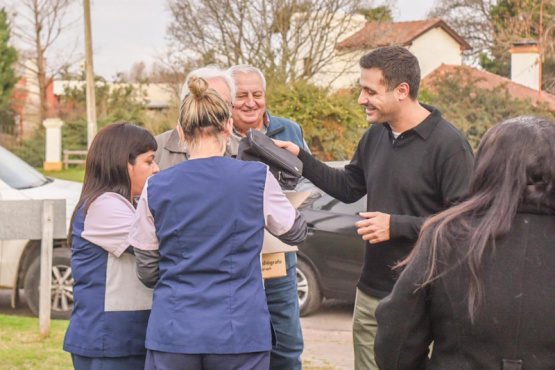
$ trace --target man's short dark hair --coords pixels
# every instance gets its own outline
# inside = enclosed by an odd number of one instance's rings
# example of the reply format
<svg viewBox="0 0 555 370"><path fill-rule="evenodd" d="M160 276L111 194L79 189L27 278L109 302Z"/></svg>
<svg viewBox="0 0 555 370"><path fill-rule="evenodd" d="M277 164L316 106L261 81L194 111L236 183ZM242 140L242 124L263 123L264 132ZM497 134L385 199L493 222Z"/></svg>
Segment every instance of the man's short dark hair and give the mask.
<svg viewBox="0 0 555 370"><path fill-rule="evenodd" d="M367 69L376 68L382 71L384 78L384 82L387 86L389 92L404 82L408 84L410 89L410 99L417 100L421 76L419 64L417 58L409 51L406 48L397 46L379 48L361 57L359 63L361 68Z"/></svg>

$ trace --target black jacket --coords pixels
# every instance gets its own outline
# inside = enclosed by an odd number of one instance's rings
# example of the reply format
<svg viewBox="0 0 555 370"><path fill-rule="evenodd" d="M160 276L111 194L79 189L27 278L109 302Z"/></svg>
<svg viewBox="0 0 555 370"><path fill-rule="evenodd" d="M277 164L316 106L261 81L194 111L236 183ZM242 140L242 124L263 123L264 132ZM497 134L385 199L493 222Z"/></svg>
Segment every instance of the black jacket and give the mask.
<svg viewBox="0 0 555 370"><path fill-rule="evenodd" d="M401 369L493 369L497 370L504 369L555 369L555 218L554 211L526 211L517 213L511 232L506 236L496 240L494 253L492 248L484 254L480 277L484 287L484 300L479 307L473 326L469 319L466 296L470 279L467 269L457 268L424 289L415 292L416 284L422 281L422 270L429 255L429 248L422 249L408 265L395 286L391 295L383 300L376 311L378 329L375 347L376 359L380 369L392 370ZM456 266L458 257L455 253L444 266ZM428 348L434 340L432 358L427 360Z"/></svg>

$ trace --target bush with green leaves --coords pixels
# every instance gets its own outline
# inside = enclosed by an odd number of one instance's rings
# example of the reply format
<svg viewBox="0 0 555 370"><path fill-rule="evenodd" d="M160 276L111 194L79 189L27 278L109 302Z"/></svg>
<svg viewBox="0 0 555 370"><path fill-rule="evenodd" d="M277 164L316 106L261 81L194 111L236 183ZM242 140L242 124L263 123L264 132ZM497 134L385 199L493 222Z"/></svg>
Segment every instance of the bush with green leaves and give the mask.
<svg viewBox="0 0 555 370"><path fill-rule="evenodd" d="M266 95L267 107L272 115L288 118L300 124L307 143L318 152L322 149L323 153L316 153L322 160L335 160L350 159L362 134L367 127L364 110L357 103L357 95L352 91L346 91L330 94L329 90L317 87L306 82L302 81L292 84L270 84Z"/></svg>
<svg viewBox="0 0 555 370"><path fill-rule="evenodd" d="M485 132L495 124L506 119L522 115L529 115L542 116L554 122L555 113L549 110L546 104L533 105L529 99L516 99L509 94L505 85L501 85L491 90L478 87L479 78L473 78L468 70L462 69L455 73L434 81L430 86L423 86L419 97L420 101L435 106L442 112L444 117L462 131L472 146L476 149Z"/></svg>

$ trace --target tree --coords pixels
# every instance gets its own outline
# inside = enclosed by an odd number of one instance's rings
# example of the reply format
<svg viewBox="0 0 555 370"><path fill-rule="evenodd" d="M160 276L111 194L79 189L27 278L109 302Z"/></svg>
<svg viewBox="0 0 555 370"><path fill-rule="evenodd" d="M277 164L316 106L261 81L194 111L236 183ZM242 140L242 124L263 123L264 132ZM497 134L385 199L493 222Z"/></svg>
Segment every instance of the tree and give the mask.
<svg viewBox="0 0 555 370"><path fill-rule="evenodd" d="M393 18L391 10L388 6L380 6L375 8L358 9L358 13L363 15L368 22L389 22L393 21Z"/></svg>
<svg viewBox="0 0 555 370"><path fill-rule="evenodd" d="M10 45L9 41L10 39L10 25L8 21L6 12L3 7L0 11L0 110L6 108L11 98L11 94L14 87L18 80L18 78L13 67L18 58L16 49Z"/></svg>
<svg viewBox="0 0 555 370"><path fill-rule="evenodd" d="M510 77L510 47L515 42L523 40L540 40L540 17L541 1L533 0L501 0L490 10L494 35L494 41L487 54L482 52L480 59L480 65L489 71ZM555 93L555 16L555 0L544 0L542 40L543 77L542 81L543 89Z"/></svg>
<svg viewBox="0 0 555 370"><path fill-rule="evenodd" d="M512 44L525 39L539 40L540 10L542 1L544 3L542 48L544 65L543 70L543 89L555 94L555 0L438 0L434 9L430 12L429 16L443 18L470 43L473 49L464 53L473 62L477 62L488 71L508 77L510 73L510 49Z"/></svg>
<svg viewBox="0 0 555 370"><path fill-rule="evenodd" d="M497 0L437 0L433 9L429 12L428 17L433 18L441 18L457 31L461 35L465 38L468 43L472 46L472 50L464 51L465 55L473 61L477 60L480 53L487 50L493 45L494 39L491 11Z"/></svg>
<svg viewBox="0 0 555 370"><path fill-rule="evenodd" d="M245 63L259 67L269 79L274 79L279 82L306 80L320 71L335 55L334 45L344 37L362 28L365 20L356 13L360 8L360 1L356 0L167 0L173 18L168 30L169 41L174 48L191 55L203 65L214 63L228 66Z"/></svg>
<svg viewBox="0 0 555 370"><path fill-rule="evenodd" d="M136 124L152 130L151 120L157 117L148 117L144 107L146 95L140 86L125 83L117 84L108 84L100 77L96 77L96 87L95 91L98 114L98 127L101 128L109 124L122 121ZM62 133L62 149L85 150L87 146L86 93L85 83L67 86L60 100L59 118L64 121ZM22 142L20 147L16 148L16 153L27 162L32 165L38 167L44 163L44 152L45 130L36 130L31 138ZM175 125L177 117L171 119L171 125ZM158 130L168 129L169 124ZM151 125L147 128L147 121Z"/></svg>
<svg viewBox="0 0 555 370"><path fill-rule="evenodd" d="M47 65L46 60L50 50L62 34L68 30L75 22L69 18L70 7L76 2L73 0L18 0L16 11L17 10L14 22L14 35L25 45L29 47L29 51L31 58L35 61L33 73L37 75L40 105L38 115L38 122L42 123L47 117L48 108L47 103L47 89L50 82L47 78ZM50 75L53 76L66 65L70 62L71 56L69 56L55 69L50 69Z"/></svg>

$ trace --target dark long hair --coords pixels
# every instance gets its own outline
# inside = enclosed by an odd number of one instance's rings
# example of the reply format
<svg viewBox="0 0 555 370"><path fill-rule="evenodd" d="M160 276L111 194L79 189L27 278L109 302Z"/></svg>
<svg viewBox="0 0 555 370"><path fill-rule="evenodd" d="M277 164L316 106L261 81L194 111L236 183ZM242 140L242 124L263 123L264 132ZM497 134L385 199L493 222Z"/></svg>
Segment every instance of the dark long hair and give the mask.
<svg viewBox="0 0 555 370"><path fill-rule="evenodd" d="M526 116L521 116L497 124L484 135L476 154L475 167L467 200L427 220L422 229L420 237L411 254L397 266L404 266L423 248L431 246L431 251L423 277L422 287L430 284L455 268L467 268L470 273L470 279L468 291L468 310L471 321L473 322L483 294L483 289L480 274L482 259L486 251L494 252L495 248L495 239L509 232L519 205L525 205L551 209L555 215L555 124L542 118ZM453 252L459 255L459 265L447 267L444 263Z"/></svg>
<svg viewBox="0 0 555 370"><path fill-rule="evenodd" d="M134 165L137 157L141 154L157 149L157 143L153 136L146 130L130 123L116 123L107 126L100 130L95 137L87 154L84 181L81 195L72 216L68 238L68 245L71 246L71 237L74 219L79 209L86 203L83 211L85 214L96 198L106 192L114 192L131 201L131 182L128 170L128 163Z"/></svg>

